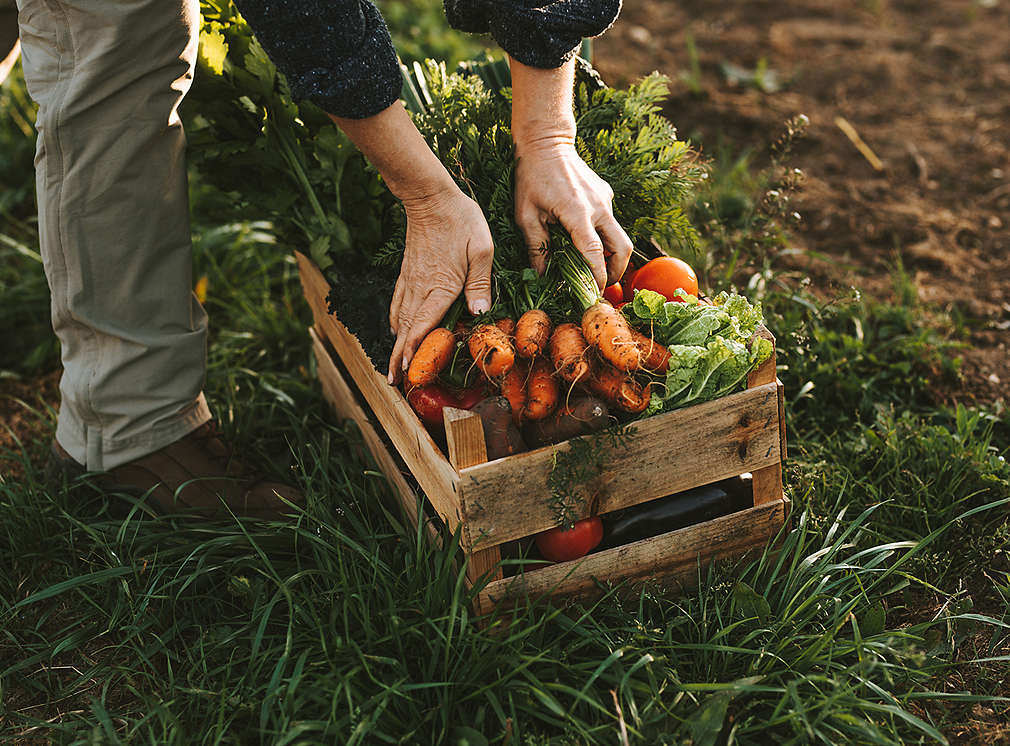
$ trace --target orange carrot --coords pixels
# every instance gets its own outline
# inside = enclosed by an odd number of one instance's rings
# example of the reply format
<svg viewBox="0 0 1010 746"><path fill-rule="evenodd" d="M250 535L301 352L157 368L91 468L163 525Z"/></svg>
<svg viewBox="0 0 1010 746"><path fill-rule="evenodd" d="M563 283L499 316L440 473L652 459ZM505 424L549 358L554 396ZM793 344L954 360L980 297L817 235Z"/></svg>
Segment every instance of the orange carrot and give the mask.
<svg viewBox="0 0 1010 746"><path fill-rule="evenodd" d="M505 374L513 366L515 357L514 349L507 335L499 328L492 324L482 324L473 329L468 341L468 348L478 368L489 378L496 378Z"/></svg>
<svg viewBox="0 0 1010 746"><path fill-rule="evenodd" d="M555 370L562 378L571 383L584 379L590 372L590 365L587 359L588 345L579 326L571 323L564 323L555 328L550 340L550 354Z"/></svg>
<svg viewBox="0 0 1010 746"><path fill-rule="evenodd" d="M432 330L421 343L411 361L408 369L406 382L409 388L430 384L448 364L452 357L455 345L455 335L448 329L441 326Z"/></svg>
<svg viewBox="0 0 1010 746"><path fill-rule="evenodd" d="M644 387L627 374L605 363L598 366L589 382L589 388L606 401L613 404L624 411L637 414L645 410L650 400L649 385Z"/></svg>
<svg viewBox="0 0 1010 746"><path fill-rule="evenodd" d="M631 329L623 315L607 302L601 300L586 310L582 318L582 332L588 343L597 348L604 359L623 371L636 370L640 365L640 351L631 333Z"/></svg>
<svg viewBox="0 0 1010 746"><path fill-rule="evenodd" d="M501 392L508 400L511 405L513 422L518 425L521 421L527 398L527 389L528 365L523 361L519 361L504 375L501 386Z"/></svg>
<svg viewBox="0 0 1010 746"><path fill-rule="evenodd" d="M559 398L559 387L549 363L544 357L538 357L533 362L529 377L526 405L524 411L524 419L533 421L540 420L551 414L557 406Z"/></svg>
<svg viewBox="0 0 1010 746"><path fill-rule="evenodd" d="M641 367L651 372L664 373L668 370L671 354L666 346L632 328L631 333L641 352Z"/></svg>
<svg viewBox="0 0 1010 746"><path fill-rule="evenodd" d="M516 328L516 323L513 319L506 317L495 322L495 326L502 330L506 335L510 337L514 336Z"/></svg>
<svg viewBox="0 0 1010 746"><path fill-rule="evenodd" d="M516 325L515 336L517 352L521 357L532 358L545 352L550 339L552 326L549 316L541 309L531 309L523 314L519 319Z"/></svg>

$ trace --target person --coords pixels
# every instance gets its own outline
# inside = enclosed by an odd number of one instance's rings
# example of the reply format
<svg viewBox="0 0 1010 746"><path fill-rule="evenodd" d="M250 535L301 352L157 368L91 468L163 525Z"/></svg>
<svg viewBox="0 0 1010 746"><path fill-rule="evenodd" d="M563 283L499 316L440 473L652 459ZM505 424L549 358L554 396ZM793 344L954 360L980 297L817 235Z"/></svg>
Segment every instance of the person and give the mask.
<svg viewBox="0 0 1010 746"><path fill-rule="evenodd" d="M226 508L243 515L277 517L303 498L293 487L260 478L220 437L202 392L206 366L207 317L193 293L184 137L177 109L193 78L199 30L199 0L16 0L27 90L38 103L37 189L41 249L52 296L52 321L62 349L61 401L51 460L55 473L71 477L87 471L101 473L104 488L144 495L161 510L184 508L212 515ZM421 341L462 291L473 314L489 309L493 244L482 209L462 192L423 140L398 98L401 84L398 61L380 12L366 0L236 0L241 12L288 81L293 94L317 102L372 162L407 212L406 248L388 316L395 339L388 380L396 384ZM617 19L621 0L445 0L448 22L463 31L490 32L509 57L513 81L512 129L516 155L516 219L524 234L533 266L542 271L548 223L560 221L588 262L601 288L622 276L632 245L612 214L612 189L577 156L572 105L574 54L583 37L599 35Z"/></svg>

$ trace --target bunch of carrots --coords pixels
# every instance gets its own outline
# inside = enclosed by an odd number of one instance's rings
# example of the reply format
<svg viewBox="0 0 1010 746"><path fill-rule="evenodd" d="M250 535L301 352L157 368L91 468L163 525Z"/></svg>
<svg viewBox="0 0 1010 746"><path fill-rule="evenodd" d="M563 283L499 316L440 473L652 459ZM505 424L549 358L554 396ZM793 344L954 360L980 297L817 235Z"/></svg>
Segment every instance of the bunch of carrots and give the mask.
<svg viewBox="0 0 1010 746"><path fill-rule="evenodd" d="M405 382L407 390L432 384L452 361L458 344L465 343L474 365L511 405L513 423L519 425L570 415L573 401L583 394L598 397L612 410L638 415L650 404L650 384L640 382L635 374L639 371L662 375L667 371L670 355L666 347L631 327L623 314L603 297L578 255L562 254L562 273L584 308L579 324L565 321L556 324L543 309L531 308L518 317L480 323L468 330L458 323L453 330L442 326L429 333L417 350L408 369Z"/></svg>

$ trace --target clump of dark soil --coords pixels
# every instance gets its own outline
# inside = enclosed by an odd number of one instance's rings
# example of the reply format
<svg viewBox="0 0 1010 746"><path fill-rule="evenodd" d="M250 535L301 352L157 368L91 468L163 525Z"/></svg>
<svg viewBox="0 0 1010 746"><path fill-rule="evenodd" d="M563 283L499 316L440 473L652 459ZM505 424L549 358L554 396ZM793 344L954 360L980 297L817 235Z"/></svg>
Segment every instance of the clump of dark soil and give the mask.
<svg viewBox="0 0 1010 746"><path fill-rule="evenodd" d="M376 267L363 263L360 267L345 266L341 268L339 275L332 273L327 278L331 284L331 290L327 298L329 309L346 328L358 338L366 354L378 370L383 372L387 370L395 339L389 328L389 308L398 272L397 267Z"/></svg>
<svg viewBox="0 0 1010 746"><path fill-rule="evenodd" d="M971 331L972 349L965 351L963 399L980 402L1010 399L1010 93L1010 5L966 0L922 3L887 0L859 3L830 3L823 0L760 0L748 3L646 0L625 4L619 22L594 46L594 63L608 82L619 84L657 69L671 77L674 91L664 111L684 135L699 141L710 156L719 146L763 152L787 119L802 112L811 123L791 160L806 173L804 188L793 203L803 218L792 239L801 253L781 260L786 268L802 270L826 293L852 285L883 298L891 293L891 268L899 260L914 282L920 301L953 315ZM755 84L732 72L742 70L765 74ZM857 139L864 143L879 162L859 151ZM692 62L689 33L696 51Z"/></svg>

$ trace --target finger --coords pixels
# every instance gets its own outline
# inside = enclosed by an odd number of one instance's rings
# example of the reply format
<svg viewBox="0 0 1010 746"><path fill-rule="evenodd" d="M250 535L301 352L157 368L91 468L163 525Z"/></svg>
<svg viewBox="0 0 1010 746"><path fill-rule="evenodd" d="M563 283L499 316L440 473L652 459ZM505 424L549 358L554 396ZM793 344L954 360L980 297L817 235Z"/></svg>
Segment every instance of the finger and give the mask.
<svg viewBox="0 0 1010 746"><path fill-rule="evenodd" d="M619 282L627 267L631 254L633 246L632 242L617 220L611 216L607 216L597 226L597 230L604 243L608 278L608 284Z"/></svg>
<svg viewBox="0 0 1010 746"><path fill-rule="evenodd" d="M549 237L548 231L538 211L534 210L517 213L517 223L524 237L528 252L530 264L540 275L546 270L546 247Z"/></svg>
<svg viewBox="0 0 1010 746"><path fill-rule="evenodd" d="M401 366L403 346L405 341L405 334L398 334L395 341L393 350L390 357L387 379L390 385L396 385L400 380L402 373L402 364Z"/></svg>
<svg viewBox="0 0 1010 746"><path fill-rule="evenodd" d="M468 267L464 293L470 312L475 315L489 311L491 304L491 275L494 251L489 235L486 240L470 243L467 253L468 259Z"/></svg>
<svg viewBox="0 0 1010 746"><path fill-rule="evenodd" d="M458 295L458 290L453 290L442 288L433 288L421 302L413 313L403 338L401 370L406 371L417 349L427 334L438 325Z"/></svg>
<svg viewBox="0 0 1010 746"><path fill-rule="evenodd" d="M603 242L589 218L570 221L565 225L575 246L584 257L589 265L601 291L607 284L607 270L605 260Z"/></svg>
<svg viewBox="0 0 1010 746"><path fill-rule="evenodd" d="M401 268L401 272L396 282L393 295L391 300L389 314L389 321L390 329L393 335L398 335L399 329L399 317L406 286L406 282L403 278L403 272Z"/></svg>

